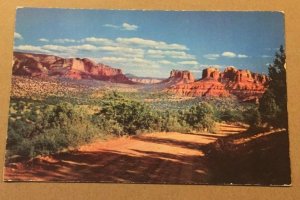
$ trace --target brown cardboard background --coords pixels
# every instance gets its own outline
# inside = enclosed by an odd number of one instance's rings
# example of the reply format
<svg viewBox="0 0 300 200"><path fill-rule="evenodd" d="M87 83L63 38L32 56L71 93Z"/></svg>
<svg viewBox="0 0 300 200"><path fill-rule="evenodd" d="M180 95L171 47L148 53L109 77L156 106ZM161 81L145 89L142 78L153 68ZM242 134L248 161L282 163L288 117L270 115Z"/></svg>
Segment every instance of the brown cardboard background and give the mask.
<svg viewBox="0 0 300 200"><path fill-rule="evenodd" d="M0 109L0 199L85 199L179 199L241 199L245 200L249 199L280 199L291 200L300 199L300 181L299 156L300 134L298 131L300 128L300 100L299 83L300 71L298 68L297 58L300 54L299 40L300 28L300 0L192 0L161 0L157 1L153 0L112 0L108 1L100 0L43 0L1 0L0 7ZM166 185L133 184L65 183L3 183L2 179L5 144L6 136L8 107L9 101L13 38L15 15L15 8L18 6L31 7L51 7L74 8L109 9L140 9L163 10L258 10L285 11L286 24L287 73L288 91L288 101L290 133L290 142L292 177L292 187L268 187L246 186L236 186Z"/></svg>

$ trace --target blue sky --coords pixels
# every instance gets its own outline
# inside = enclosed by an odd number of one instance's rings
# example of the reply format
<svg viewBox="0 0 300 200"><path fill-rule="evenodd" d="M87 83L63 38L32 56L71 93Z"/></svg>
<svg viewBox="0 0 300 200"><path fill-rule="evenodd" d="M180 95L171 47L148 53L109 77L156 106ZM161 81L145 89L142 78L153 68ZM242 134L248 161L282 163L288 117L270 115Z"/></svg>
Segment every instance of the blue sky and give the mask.
<svg viewBox="0 0 300 200"><path fill-rule="evenodd" d="M99 62L123 69L123 73L130 73L140 76L167 77L172 69L190 70L196 77L200 77L203 69L211 65L222 69L227 66L234 66L240 69L249 69L253 71L267 73L267 65L272 62L275 53L281 44L285 45L284 34L284 15L279 12L210 12L188 11L136 11L102 10L60 9L44 9L22 8L17 10L17 17L15 31L14 51L50 54L66 57L87 57Z"/></svg>

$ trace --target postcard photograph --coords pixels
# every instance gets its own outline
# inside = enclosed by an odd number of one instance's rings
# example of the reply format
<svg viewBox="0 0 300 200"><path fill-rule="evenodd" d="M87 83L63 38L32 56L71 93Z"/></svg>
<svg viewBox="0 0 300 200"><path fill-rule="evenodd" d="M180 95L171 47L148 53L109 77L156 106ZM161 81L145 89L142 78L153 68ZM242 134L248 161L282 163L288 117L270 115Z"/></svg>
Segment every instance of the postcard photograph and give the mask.
<svg viewBox="0 0 300 200"><path fill-rule="evenodd" d="M12 56L11 77L11 88L4 173L4 181L91 182L170 184L253 185L274 186L291 186L289 148L286 73L286 61L284 18L283 12L165 11L32 8L17 8L13 47L10 51Z"/></svg>

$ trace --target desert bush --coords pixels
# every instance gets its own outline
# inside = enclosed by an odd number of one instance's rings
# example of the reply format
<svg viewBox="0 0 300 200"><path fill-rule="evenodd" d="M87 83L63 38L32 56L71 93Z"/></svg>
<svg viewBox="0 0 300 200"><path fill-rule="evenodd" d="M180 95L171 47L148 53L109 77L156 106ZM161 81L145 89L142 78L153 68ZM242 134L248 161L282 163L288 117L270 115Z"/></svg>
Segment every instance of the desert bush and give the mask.
<svg viewBox="0 0 300 200"><path fill-rule="evenodd" d="M248 124L249 124L251 129L254 129L258 128L261 124L261 117L260 113L257 108L251 108L247 110L243 113L244 119L244 121Z"/></svg>
<svg viewBox="0 0 300 200"><path fill-rule="evenodd" d="M20 111L18 115L11 116L9 120L7 144L8 155L16 154L27 157L31 157L42 154L49 154L57 152L63 149L76 146L90 141L101 133L93 124L89 116L81 110L78 110L74 105L67 103L60 103L56 106L50 105L41 106L33 103L31 104L22 103L16 105L16 110Z"/></svg>
<svg viewBox="0 0 300 200"><path fill-rule="evenodd" d="M260 103L259 110L262 117L263 121L268 123L271 125L275 126L279 124L280 116L279 117L280 109L275 100L275 97L271 90L267 90L264 94L260 100Z"/></svg>
<svg viewBox="0 0 300 200"><path fill-rule="evenodd" d="M95 114L96 121L99 127L102 127L107 131L109 131L109 128L112 129L112 133L116 133L119 134L122 130L123 134L128 134L130 135L138 133L136 132L146 131L157 130L158 115L153 112L151 108L147 105L141 102L135 101L125 97L116 92L106 94L101 105L101 110ZM103 127L104 122L108 127Z"/></svg>
<svg viewBox="0 0 300 200"><path fill-rule="evenodd" d="M213 130L215 123L214 114L214 110L213 106L206 102L201 102L196 106L192 106L185 114L185 121L192 127L196 129L201 130L213 131Z"/></svg>
<svg viewBox="0 0 300 200"><path fill-rule="evenodd" d="M187 124L184 118L184 112L182 111L167 111L163 114L162 112L161 117L161 129L162 131L171 132L179 132L183 133L190 132L192 128Z"/></svg>
<svg viewBox="0 0 300 200"><path fill-rule="evenodd" d="M229 108L230 109L226 109L223 111L219 112L217 117L222 121L231 122L244 122L245 120L243 114L243 112L241 110Z"/></svg>

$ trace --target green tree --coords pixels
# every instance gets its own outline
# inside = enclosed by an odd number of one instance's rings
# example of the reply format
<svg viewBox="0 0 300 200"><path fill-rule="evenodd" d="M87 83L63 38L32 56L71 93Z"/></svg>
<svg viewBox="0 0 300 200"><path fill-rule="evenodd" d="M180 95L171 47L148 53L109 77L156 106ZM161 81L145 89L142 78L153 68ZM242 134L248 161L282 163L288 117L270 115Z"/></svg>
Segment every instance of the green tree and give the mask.
<svg viewBox="0 0 300 200"><path fill-rule="evenodd" d="M288 124L287 117L288 117L287 112L287 98L286 75L286 70L285 66L286 54L282 45L279 50L280 51L275 54L275 58L273 62L268 68L269 72L269 77L270 79L268 88L260 100L259 111L262 117L262 121L267 123L275 127L282 127L287 128Z"/></svg>
<svg viewBox="0 0 300 200"><path fill-rule="evenodd" d="M141 102L136 101L125 97L115 92L114 92L105 96L102 103L100 112L95 115L95 120L98 125L108 132L111 132L118 135L125 134L136 134L143 131L149 131L155 129L157 129L158 117L151 109L149 106ZM103 121L106 124L103 127Z"/></svg>
<svg viewBox="0 0 300 200"><path fill-rule="evenodd" d="M213 131L214 125L214 111L213 106L206 102L201 102L196 106L192 106L185 115L186 115L186 122L191 126L194 128L201 130L204 130Z"/></svg>

